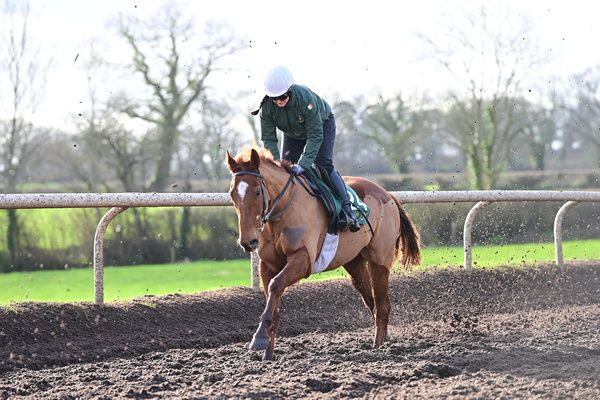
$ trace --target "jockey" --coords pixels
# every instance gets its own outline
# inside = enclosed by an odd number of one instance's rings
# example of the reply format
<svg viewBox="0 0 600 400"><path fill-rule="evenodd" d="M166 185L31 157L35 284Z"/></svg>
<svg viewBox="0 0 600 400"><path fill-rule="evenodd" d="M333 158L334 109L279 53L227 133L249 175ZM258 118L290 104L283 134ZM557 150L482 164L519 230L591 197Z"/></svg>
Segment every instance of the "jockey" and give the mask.
<svg viewBox="0 0 600 400"><path fill-rule="evenodd" d="M340 229L346 226L352 232L358 231L360 227L351 209L351 205L345 188L345 184L333 164L333 151L336 133L336 125L334 115L328 103L308 88L304 86L296 84L290 71L285 66L276 66L268 72L264 83L266 95L263 99L261 105L261 138L266 148L270 150L276 160L280 158L276 128L280 129L284 133L282 150L283 158L293 163L291 170L292 174L299 175L314 164L321 166L326 170L338 196L342 201L342 209L340 213Z"/></svg>

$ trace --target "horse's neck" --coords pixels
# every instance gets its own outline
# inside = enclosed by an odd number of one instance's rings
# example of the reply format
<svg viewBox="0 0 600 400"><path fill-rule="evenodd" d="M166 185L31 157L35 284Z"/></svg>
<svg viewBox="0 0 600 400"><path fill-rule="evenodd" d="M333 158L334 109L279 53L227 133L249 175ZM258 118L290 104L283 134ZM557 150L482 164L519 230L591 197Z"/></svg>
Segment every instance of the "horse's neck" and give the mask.
<svg viewBox="0 0 600 400"><path fill-rule="evenodd" d="M318 215L318 211L321 206L316 198L312 196L298 184L296 182L288 186L274 210L275 220L285 220L285 225L294 224L305 224L307 215L313 218ZM269 166L269 168L261 168L270 201L273 202L278 195L282 192L286 184L290 178L290 174L284 170ZM327 226L326 219L322 225L318 220L311 220L310 229L304 233L308 237L324 234ZM269 236L273 231L269 229Z"/></svg>
<svg viewBox="0 0 600 400"><path fill-rule="evenodd" d="M290 176L287 172L282 169L279 169L269 165L261 168L268 194L272 198L278 195L281 191L285 185Z"/></svg>

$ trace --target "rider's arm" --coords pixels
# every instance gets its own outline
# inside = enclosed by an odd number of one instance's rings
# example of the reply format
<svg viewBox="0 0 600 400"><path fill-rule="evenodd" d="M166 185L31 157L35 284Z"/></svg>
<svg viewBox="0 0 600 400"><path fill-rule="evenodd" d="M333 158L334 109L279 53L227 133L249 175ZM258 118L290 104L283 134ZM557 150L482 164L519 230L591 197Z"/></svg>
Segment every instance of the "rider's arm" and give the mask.
<svg viewBox="0 0 600 400"><path fill-rule="evenodd" d="M275 123L270 116L269 112L263 108L260 115L261 127L261 140L266 148L271 151L274 159L277 160L280 158L278 147L278 142Z"/></svg>
<svg viewBox="0 0 600 400"><path fill-rule="evenodd" d="M323 140L323 123L317 106L317 102L314 98L306 104L301 106L305 121L305 125L307 133L306 142L303 152L300 157L298 163L299 164L306 169L311 167L317 155Z"/></svg>

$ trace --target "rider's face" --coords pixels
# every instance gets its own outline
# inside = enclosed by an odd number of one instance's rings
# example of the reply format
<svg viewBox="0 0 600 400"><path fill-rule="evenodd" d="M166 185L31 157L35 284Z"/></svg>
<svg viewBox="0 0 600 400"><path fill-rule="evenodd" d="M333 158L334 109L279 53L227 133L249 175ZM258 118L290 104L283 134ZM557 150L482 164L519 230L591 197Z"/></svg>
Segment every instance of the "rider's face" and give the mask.
<svg viewBox="0 0 600 400"><path fill-rule="evenodd" d="M275 100L275 104L279 107L282 108L286 106L289 101L289 96L282 100Z"/></svg>
<svg viewBox="0 0 600 400"><path fill-rule="evenodd" d="M288 103L290 98L290 92L288 89L288 91L279 96L275 97L271 97L271 98L276 105L281 108L285 107Z"/></svg>

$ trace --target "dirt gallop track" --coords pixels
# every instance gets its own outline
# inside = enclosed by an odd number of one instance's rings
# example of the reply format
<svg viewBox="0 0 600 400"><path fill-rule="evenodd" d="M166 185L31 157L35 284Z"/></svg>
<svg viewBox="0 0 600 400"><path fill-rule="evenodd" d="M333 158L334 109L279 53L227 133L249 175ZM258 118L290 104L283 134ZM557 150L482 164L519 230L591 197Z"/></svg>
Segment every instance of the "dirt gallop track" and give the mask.
<svg viewBox="0 0 600 400"><path fill-rule="evenodd" d="M248 289L230 289L188 296L146 297L131 302L98 307L87 304L22 304L0 309L0 398L316 398L523 398L600 399L600 267L581 263L562 272L552 267L469 271L443 271L394 277L391 284L393 310L389 341L380 349L371 349L372 332L370 319L354 288L344 281L299 284L284 295L280 338L276 346L276 361L261 363L259 354L246 350L264 303L261 295Z"/></svg>

